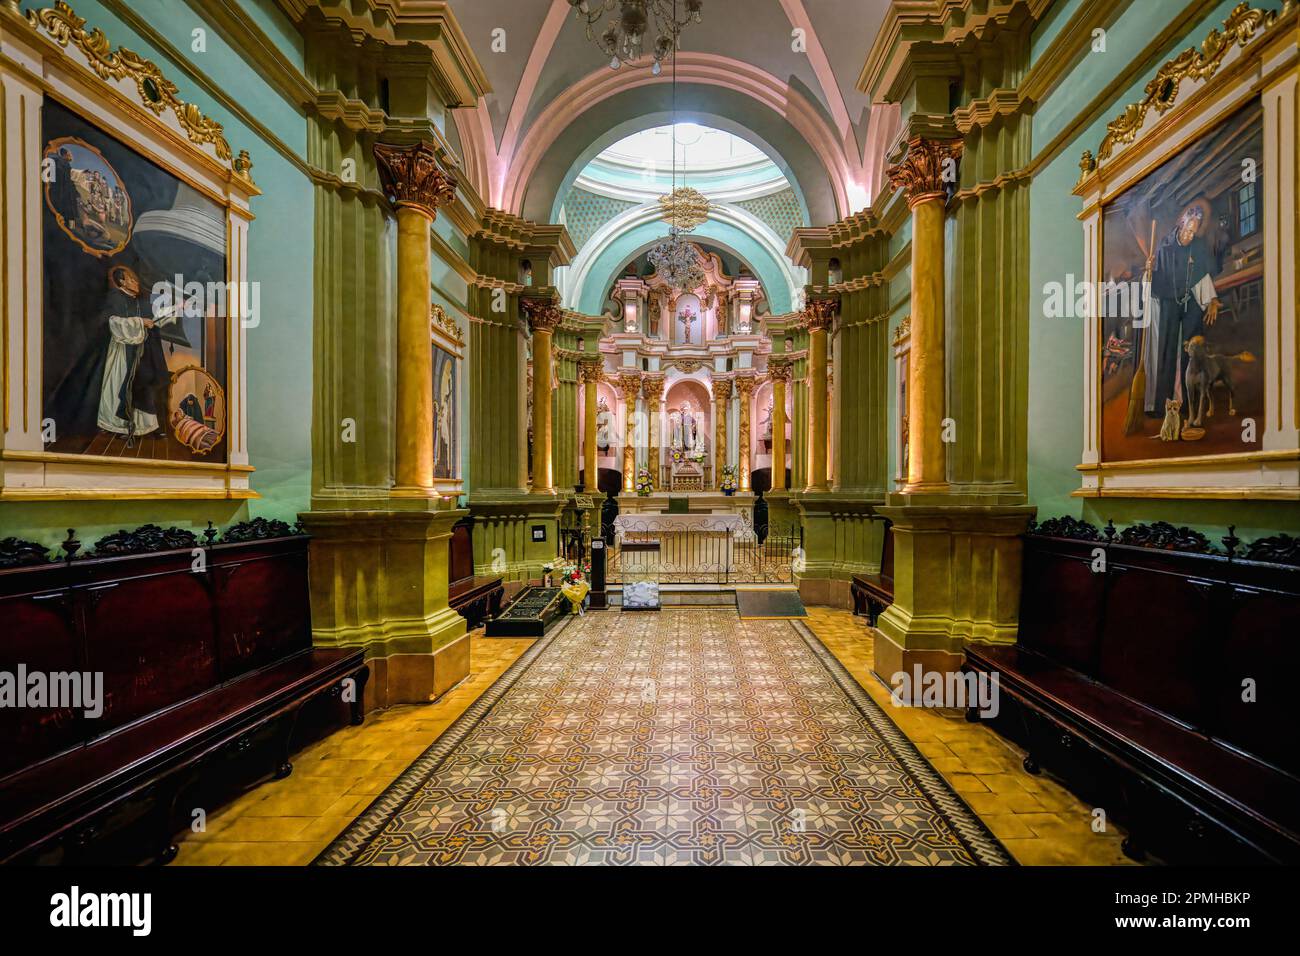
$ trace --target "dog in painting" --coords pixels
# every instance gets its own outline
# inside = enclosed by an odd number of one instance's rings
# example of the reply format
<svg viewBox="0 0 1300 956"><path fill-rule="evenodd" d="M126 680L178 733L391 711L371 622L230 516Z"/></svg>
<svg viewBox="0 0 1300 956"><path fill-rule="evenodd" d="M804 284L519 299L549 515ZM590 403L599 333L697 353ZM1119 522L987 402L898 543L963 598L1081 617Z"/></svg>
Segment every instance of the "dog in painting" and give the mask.
<svg viewBox="0 0 1300 956"><path fill-rule="evenodd" d="M1188 414L1186 424L1192 427L1204 427L1204 419L1214 415L1213 387L1220 383L1227 392L1229 415L1237 415L1232 378L1232 367L1235 362L1252 362L1256 359L1248 350L1232 355L1220 355L1210 351L1203 335L1196 335L1187 340L1184 349L1188 357L1185 379L1188 401Z"/></svg>

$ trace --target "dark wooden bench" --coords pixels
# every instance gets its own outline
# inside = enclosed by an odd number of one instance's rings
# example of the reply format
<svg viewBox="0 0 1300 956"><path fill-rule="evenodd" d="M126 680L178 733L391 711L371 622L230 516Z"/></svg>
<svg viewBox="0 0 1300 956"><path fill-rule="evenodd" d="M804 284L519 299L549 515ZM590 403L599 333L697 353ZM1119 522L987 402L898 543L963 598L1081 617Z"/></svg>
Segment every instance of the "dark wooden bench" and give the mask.
<svg viewBox="0 0 1300 956"><path fill-rule="evenodd" d="M871 626L875 626L880 614L892 604L894 592L894 557L892 523L886 519L885 523L880 570L879 574L861 574L853 575L851 583L851 592L854 604L854 614L867 616Z"/></svg>
<svg viewBox="0 0 1300 956"><path fill-rule="evenodd" d="M449 545L449 606L466 619L468 630L474 630L500 611L504 594L504 577L500 575L474 575L472 520L467 518L456 523Z"/></svg>
<svg viewBox="0 0 1300 956"><path fill-rule="evenodd" d="M966 650L966 669L999 677L1000 707L993 726L1027 748L1026 770L1051 769L1082 796L1130 829L1125 851L1138 858L1148 850L1166 861L1182 863L1300 862L1300 711L1293 706L1292 676L1300 665L1300 567L1256 558L1286 553L1268 545L1239 553L1233 540L1226 553L1209 553L1209 543L1195 533L1165 525L1137 526L1109 538L1078 522L1048 525L1051 534L1027 534L1019 643L1013 646L972 643ZM1242 699L1252 686L1255 700Z"/></svg>
<svg viewBox="0 0 1300 956"><path fill-rule="evenodd" d="M271 774L285 777L300 730L334 721L346 705L353 723L361 723L367 669L360 650L312 648L307 583L307 538L285 535L259 538L238 526L227 533L228 543L199 545L189 532L156 529L102 539L93 557L55 563L27 563L0 571L0 671L102 675L101 713L89 716L82 705L0 709L0 862L55 863L121 863L152 857L164 863L176 853L171 836L192 821L195 808L211 813L233 790Z"/></svg>

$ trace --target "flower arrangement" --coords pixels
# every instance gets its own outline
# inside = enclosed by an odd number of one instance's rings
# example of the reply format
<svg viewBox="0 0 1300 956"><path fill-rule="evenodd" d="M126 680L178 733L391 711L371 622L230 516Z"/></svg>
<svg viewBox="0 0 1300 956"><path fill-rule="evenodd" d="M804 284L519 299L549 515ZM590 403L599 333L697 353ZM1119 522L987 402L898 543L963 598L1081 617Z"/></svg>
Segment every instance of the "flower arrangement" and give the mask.
<svg viewBox="0 0 1300 956"><path fill-rule="evenodd" d="M723 469L720 487L724 493L730 495L738 489L737 470L735 465L726 465Z"/></svg>
<svg viewBox="0 0 1300 956"><path fill-rule="evenodd" d="M701 453L691 453L679 448L672 450L671 457L673 462L679 464L684 461L703 462L706 456Z"/></svg>
<svg viewBox="0 0 1300 956"><path fill-rule="evenodd" d="M637 471L635 486L638 496L648 496L653 490L653 482L649 469L642 468Z"/></svg>

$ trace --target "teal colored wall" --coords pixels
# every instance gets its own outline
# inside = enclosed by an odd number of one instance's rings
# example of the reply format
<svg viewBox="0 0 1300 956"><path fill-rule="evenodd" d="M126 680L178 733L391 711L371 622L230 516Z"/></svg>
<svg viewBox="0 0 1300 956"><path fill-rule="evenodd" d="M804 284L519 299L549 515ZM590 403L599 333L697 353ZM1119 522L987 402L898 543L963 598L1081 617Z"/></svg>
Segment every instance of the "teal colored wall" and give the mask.
<svg viewBox="0 0 1300 956"><path fill-rule="evenodd" d="M1227 525L1236 525L1238 535L1247 541L1273 531L1300 530L1300 505L1290 503L1145 499L1083 499L1070 496L1082 483L1075 466L1081 461L1083 440L1083 319L1045 317L1043 289L1048 282L1065 282L1067 275L1083 276L1083 231L1077 218L1083 204L1071 191L1079 176L1079 159L1085 149L1096 152L1108 123L1128 104L1142 99L1145 86L1159 65L1186 47L1199 44L1212 28L1220 27L1236 0L1225 0L1160 55L1155 66L1134 76L1131 85L1034 177L1030 192L1030 328L1028 485L1031 504L1037 505L1039 519L1069 514L1103 526L1108 519L1119 525L1162 520L1199 529L1214 539L1226 533ZM1038 107L1033 118L1034 149L1040 150L1075 121L1079 114L1115 77L1133 63L1158 30L1190 5L1182 0L1135 0L1108 31L1105 54L1088 54ZM1038 56L1082 1L1068 0L1056 6L1034 35L1033 50Z"/></svg>
<svg viewBox="0 0 1300 956"><path fill-rule="evenodd" d="M770 312L775 315L789 312L792 307L789 285L774 257L753 237L728 223L710 220L693 230L692 235L714 240L734 253L751 267L767 293ZM588 273L580 297L579 312L598 316L604 310L605 294L612 285L618 271L636 251L663 237L665 231L661 223L654 222L641 225L622 234L602 252Z"/></svg>
<svg viewBox="0 0 1300 956"><path fill-rule="evenodd" d="M187 52L194 68L243 107L300 158L306 146L306 122L301 112L267 84L191 6L178 0L75 0L74 9L91 27L101 27L114 47L125 46L154 61L179 88L179 96L222 124L233 150L248 149L253 163L253 176L263 194L251 202L255 218L249 233L249 280L261 283L261 322L247 332L249 457L255 469L250 485L262 498L250 501L182 501L159 499L145 501L0 503L0 537L15 536L53 545L73 526L86 549L105 533L146 523L201 529L210 520L219 527L257 515L293 521L310 501L313 296L313 188L305 173L227 110L209 90L127 26L114 9L130 10L177 49ZM294 28L270 0L245 0L244 7L290 59L301 67L303 46ZM207 52L190 54L193 28L206 27ZM53 3L27 0L22 8L45 8Z"/></svg>

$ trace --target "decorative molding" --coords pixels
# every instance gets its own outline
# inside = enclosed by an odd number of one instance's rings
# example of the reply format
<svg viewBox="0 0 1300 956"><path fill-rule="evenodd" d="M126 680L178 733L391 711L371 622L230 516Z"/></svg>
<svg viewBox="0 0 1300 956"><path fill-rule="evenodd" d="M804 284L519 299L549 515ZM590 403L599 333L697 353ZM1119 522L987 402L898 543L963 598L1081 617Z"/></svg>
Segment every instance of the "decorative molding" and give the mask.
<svg viewBox="0 0 1300 956"><path fill-rule="evenodd" d="M107 557L198 548L198 538L193 532L175 527L164 529L154 524L146 524L132 531L121 530L100 539L94 546L93 557Z"/></svg>
<svg viewBox="0 0 1300 956"><path fill-rule="evenodd" d="M1243 557L1247 560L1292 565L1300 565L1300 538L1287 534L1279 534L1254 541L1247 548Z"/></svg>
<svg viewBox="0 0 1300 956"><path fill-rule="evenodd" d="M441 305L434 302L431 306L431 331L446 337L457 345L464 346L464 341L458 324Z"/></svg>
<svg viewBox="0 0 1300 956"><path fill-rule="evenodd" d="M1286 0L1281 11L1266 11L1252 7L1244 0L1231 11L1223 25L1223 32L1213 29L1202 43L1200 49L1189 48L1164 64L1145 88L1145 95L1141 101L1128 105L1120 115L1107 124L1107 132L1098 149L1094 168L1114 154L1116 148L1133 142L1140 133L1151 109L1162 115L1175 105L1182 82L1187 79L1202 81L1207 80L1217 72L1232 47L1247 47L1261 32L1266 33L1280 20L1287 18L1296 9L1296 0Z"/></svg>
<svg viewBox="0 0 1300 956"><path fill-rule="evenodd" d="M911 314L905 315L893 334L892 339L892 343L893 347L897 348L901 346L910 339L911 329Z"/></svg>
<svg viewBox="0 0 1300 956"><path fill-rule="evenodd" d="M292 527L282 520L258 517L249 521L241 522L231 526L222 536L222 543L237 543L295 536L300 536L304 534L300 524Z"/></svg>
<svg viewBox="0 0 1300 956"><path fill-rule="evenodd" d="M1119 544L1162 550L1209 554L1217 552L1206 536L1185 526L1176 527L1167 522L1159 521L1148 524L1139 523L1126 528L1119 534Z"/></svg>
<svg viewBox="0 0 1300 956"><path fill-rule="evenodd" d="M173 113L186 137L197 146L212 145L218 159L228 164L233 175L248 186L253 193L257 191L250 174L251 167L246 150L234 156L221 124L204 115L198 107L179 98L177 86L165 77L157 65L126 48L118 47L115 52L106 35L98 27L86 32L86 19L78 17L66 0L57 0L52 8L28 11L27 20L33 28L44 33L61 47L74 46L84 55L90 68L104 81L127 79L134 81L141 104L157 117L169 110Z"/></svg>
<svg viewBox="0 0 1300 956"><path fill-rule="evenodd" d="M37 543L13 537L8 537L0 540L0 569L30 566L53 563L50 558L48 549L44 546Z"/></svg>
<svg viewBox="0 0 1300 956"><path fill-rule="evenodd" d="M947 199L947 184L956 182L955 178L949 178L944 175L950 168L949 163L956 163L962 154L963 143L960 139L940 140L914 136L908 143L907 151L902 160L887 169L887 177L894 186L904 191L910 208L922 202L934 199Z"/></svg>
<svg viewBox="0 0 1300 956"><path fill-rule="evenodd" d="M1041 523L1032 520L1028 529L1028 533L1052 537L1065 538L1088 541L1097 541L1102 538L1097 528L1085 521L1067 515L1046 520Z"/></svg>
<svg viewBox="0 0 1300 956"><path fill-rule="evenodd" d="M395 206L413 208L432 219L436 218L438 208L455 200L457 179L440 166L434 146L423 140L410 145L373 144L374 153L386 192Z"/></svg>

